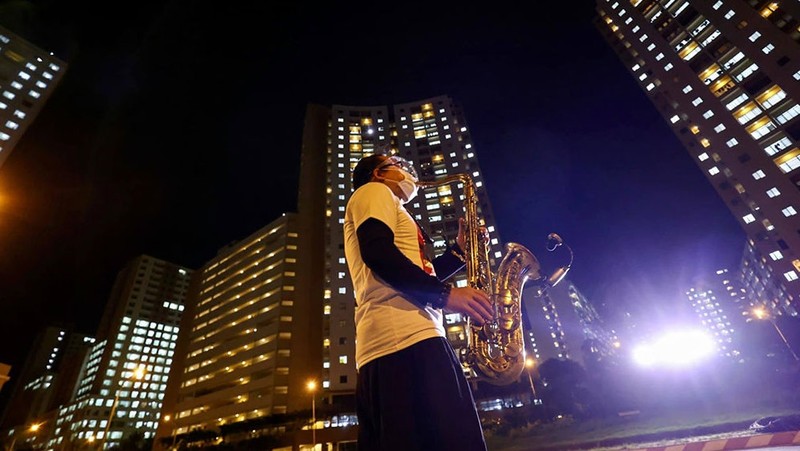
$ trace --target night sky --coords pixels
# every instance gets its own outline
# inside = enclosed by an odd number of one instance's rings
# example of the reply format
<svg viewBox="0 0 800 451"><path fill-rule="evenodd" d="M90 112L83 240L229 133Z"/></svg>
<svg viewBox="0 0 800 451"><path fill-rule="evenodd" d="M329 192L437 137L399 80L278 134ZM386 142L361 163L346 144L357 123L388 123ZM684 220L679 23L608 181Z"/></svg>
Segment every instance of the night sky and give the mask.
<svg viewBox="0 0 800 451"><path fill-rule="evenodd" d="M72 323L81 332L94 333L116 274L131 258L143 253L198 269L228 242L240 240L296 206L302 128L306 104L391 105L447 94L463 107L503 241L518 241L540 254L548 232L558 232L575 252L570 278L612 323L620 312L647 313L657 323L685 316L684 291L692 276L738 264L745 236L719 197L591 23L594 1L551 2L538 14L495 2L491 6L408 4L385 6L347 2L344 10L286 2L218 2L206 5L188 1L89 4L85 2L16 2L0 3L0 22L66 61L70 66L59 87L0 171L0 362L21 365L37 330L53 322Z"/></svg>

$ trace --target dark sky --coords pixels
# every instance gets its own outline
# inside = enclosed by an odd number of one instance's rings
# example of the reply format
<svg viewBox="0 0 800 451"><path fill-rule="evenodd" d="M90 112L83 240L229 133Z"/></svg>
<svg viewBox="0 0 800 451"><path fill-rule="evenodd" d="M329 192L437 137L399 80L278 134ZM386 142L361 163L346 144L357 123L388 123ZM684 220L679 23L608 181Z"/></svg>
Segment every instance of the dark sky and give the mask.
<svg viewBox="0 0 800 451"><path fill-rule="evenodd" d="M81 331L93 334L116 274L129 259L144 253L197 269L223 245L245 237L296 206L302 126L306 104L389 105L447 94L463 106L503 241L519 241L538 254L548 232L557 232L574 248L575 260L570 278L608 316L627 308L667 321L680 314L687 281L695 274L737 264L745 239L733 217L592 24L593 1L552 2L538 14L511 3L471 6L462 3L383 6L336 2L345 11L295 2L218 2L204 6L191 1L151 2L16 2L0 3L0 22L54 53L71 66L55 93L0 171L0 361L20 365L37 330L53 321L72 323Z"/></svg>

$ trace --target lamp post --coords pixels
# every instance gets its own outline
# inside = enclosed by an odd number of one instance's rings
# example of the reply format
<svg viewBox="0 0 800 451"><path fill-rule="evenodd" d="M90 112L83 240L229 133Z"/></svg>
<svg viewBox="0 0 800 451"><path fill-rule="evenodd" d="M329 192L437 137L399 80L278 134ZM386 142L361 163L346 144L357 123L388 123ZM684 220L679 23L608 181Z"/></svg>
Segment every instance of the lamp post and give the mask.
<svg viewBox="0 0 800 451"><path fill-rule="evenodd" d="M752 313L759 319L767 319L773 326L786 346L796 362L800 362L800 359L791 346L783 333L777 324L773 316L762 307L757 307L752 310Z"/></svg>
<svg viewBox="0 0 800 451"><path fill-rule="evenodd" d="M106 443L115 412L119 402L119 387L115 392L115 396L104 433L98 449L102 451ZM145 365L139 365L133 372L131 376L127 380L142 380L145 375ZM120 387L127 381L125 380L120 381Z"/></svg>
<svg viewBox="0 0 800 451"><path fill-rule="evenodd" d="M531 373L532 368L535 366L535 360L532 358L526 358L525 364L529 381L533 396L533 400L532 404L536 404L536 400L538 399L538 395L537 395Z"/></svg>
<svg viewBox="0 0 800 451"><path fill-rule="evenodd" d="M34 423L26 430L22 432L29 432L33 434L38 431L41 426L44 423ZM13 451L17 438L16 434L14 434L14 436L10 445L7 449L9 451Z"/></svg>
<svg viewBox="0 0 800 451"><path fill-rule="evenodd" d="M315 403L315 394L317 385L316 381L312 379L308 381L306 386L307 390L311 393L312 403L312 449L316 449L316 426Z"/></svg>

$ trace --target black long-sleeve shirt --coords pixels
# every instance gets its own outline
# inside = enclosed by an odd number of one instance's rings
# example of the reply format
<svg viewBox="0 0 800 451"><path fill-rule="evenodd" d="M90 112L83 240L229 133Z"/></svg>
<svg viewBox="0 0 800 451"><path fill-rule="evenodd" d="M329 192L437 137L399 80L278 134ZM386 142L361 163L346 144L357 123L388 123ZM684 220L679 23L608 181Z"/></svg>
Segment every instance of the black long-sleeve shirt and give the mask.
<svg viewBox="0 0 800 451"><path fill-rule="evenodd" d="M440 298L447 285L443 282L464 267L463 259L457 256L463 254L457 245L452 246L444 253L432 261L436 277L430 275L406 257L394 244L394 234L388 226L376 218L369 218L360 225L356 232L362 259L366 265L379 277L394 288L408 296L410 300L422 305L429 304L438 308L443 307L446 300Z"/></svg>

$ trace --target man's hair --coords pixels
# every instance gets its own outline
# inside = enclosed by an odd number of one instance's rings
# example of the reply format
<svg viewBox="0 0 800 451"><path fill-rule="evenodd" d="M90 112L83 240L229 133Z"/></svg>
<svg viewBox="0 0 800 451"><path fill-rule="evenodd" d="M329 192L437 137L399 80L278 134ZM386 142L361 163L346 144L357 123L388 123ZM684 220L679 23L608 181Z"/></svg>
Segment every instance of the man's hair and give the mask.
<svg viewBox="0 0 800 451"><path fill-rule="evenodd" d="M352 175L353 187L354 191L372 180L372 174L375 169L387 156L382 154L375 154L363 158L358 162L354 169Z"/></svg>

